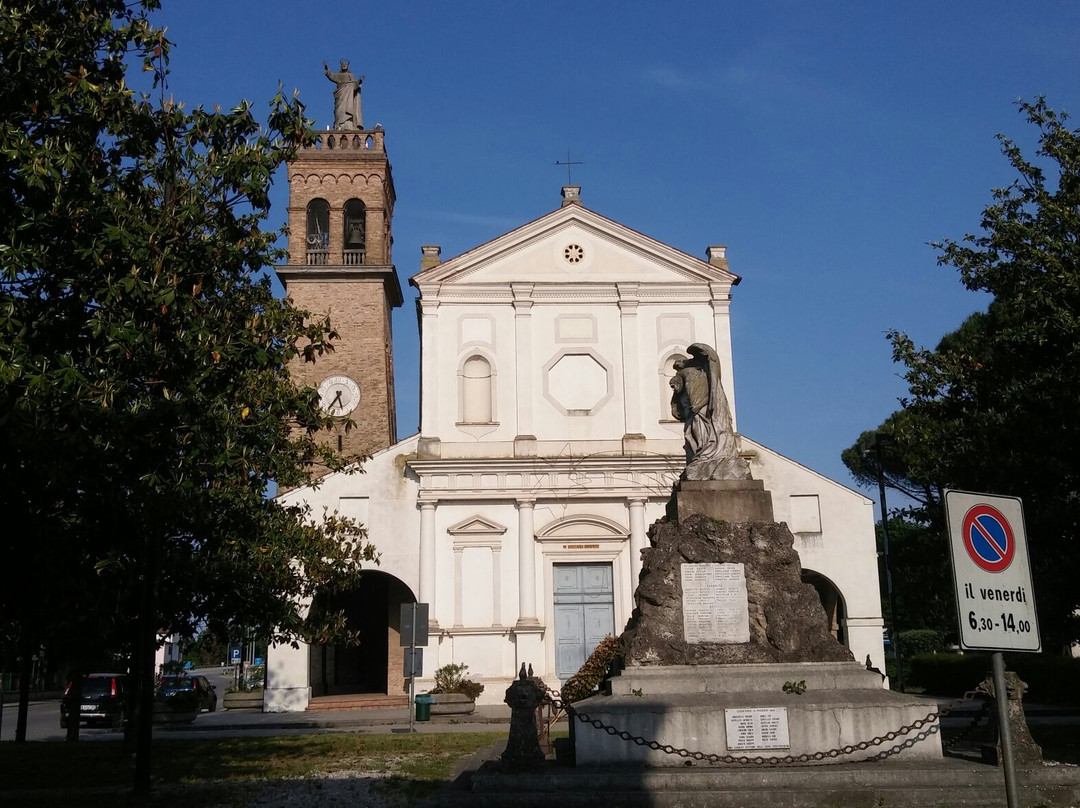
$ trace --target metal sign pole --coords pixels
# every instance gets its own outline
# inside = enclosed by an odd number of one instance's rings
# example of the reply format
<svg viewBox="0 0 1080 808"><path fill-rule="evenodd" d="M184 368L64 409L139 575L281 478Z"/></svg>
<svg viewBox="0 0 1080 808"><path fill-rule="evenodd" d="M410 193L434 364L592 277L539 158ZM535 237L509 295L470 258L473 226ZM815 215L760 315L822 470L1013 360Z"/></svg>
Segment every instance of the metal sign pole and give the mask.
<svg viewBox="0 0 1080 808"><path fill-rule="evenodd" d="M1022 501L1015 497L946 490L945 501L960 631L960 646L968 650L992 651L994 693L997 707L1002 763L1008 808L1019 808L1019 800L1010 727L1008 698L1003 651L1040 652L1041 645L1023 515Z"/></svg>
<svg viewBox="0 0 1080 808"><path fill-rule="evenodd" d="M411 628L410 647L412 667L409 672L410 676L410 685L409 730L410 734L415 732L414 726L415 712L415 672L416 630L416 602L412 602L411 607L412 613Z"/></svg>
<svg viewBox="0 0 1080 808"><path fill-rule="evenodd" d="M1008 808L1020 808L1016 779L1008 709L1008 698L1003 657L1002 652L997 652L992 655L994 689L998 719L1007 801Z"/></svg>

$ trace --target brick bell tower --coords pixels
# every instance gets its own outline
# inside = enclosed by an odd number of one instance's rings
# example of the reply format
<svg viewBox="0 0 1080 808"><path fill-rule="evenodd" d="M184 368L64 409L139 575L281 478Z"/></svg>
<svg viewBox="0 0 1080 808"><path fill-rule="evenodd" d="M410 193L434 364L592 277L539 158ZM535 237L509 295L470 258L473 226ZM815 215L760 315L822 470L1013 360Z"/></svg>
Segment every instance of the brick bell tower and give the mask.
<svg viewBox="0 0 1080 808"><path fill-rule="evenodd" d="M318 134L314 145L302 149L288 166L289 202L288 263L275 269L294 305L315 315L327 315L339 336L334 351L311 363L297 362L291 368L298 385L318 387L322 408L340 422L327 440L347 454L373 453L396 442L396 426L391 323L391 310L403 304L401 286L391 257L394 187L382 126L364 129L360 112L360 86L364 77L354 78L343 61L341 73L324 67L327 77L335 84L334 127ZM351 417L356 427L346 433L343 424Z"/></svg>

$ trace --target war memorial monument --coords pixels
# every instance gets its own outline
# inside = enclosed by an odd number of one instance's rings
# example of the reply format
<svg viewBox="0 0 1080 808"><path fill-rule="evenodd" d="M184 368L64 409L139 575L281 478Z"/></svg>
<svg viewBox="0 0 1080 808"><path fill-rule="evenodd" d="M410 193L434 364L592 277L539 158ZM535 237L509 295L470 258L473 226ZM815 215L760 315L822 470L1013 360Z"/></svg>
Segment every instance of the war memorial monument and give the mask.
<svg viewBox="0 0 1080 808"><path fill-rule="evenodd" d="M826 616L813 586L802 582L799 558L786 524L774 522L770 495L740 456L714 349L701 343L690 345L672 380L672 413L684 423L688 460L665 517L652 525L636 596L637 609L621 638L623 670L610 680L610 695L596 695L573 706L590 720L575 722L576 764L638 763L653 766L683 766L687 758L664 748L702 752L715 759L724 756L791 757L806 762L866 759L900 742L904 758L941 758L934 702L885 690L882 675L860 663L830 634ZM642 745L597 727L596 723L647 741Z"/></svg>

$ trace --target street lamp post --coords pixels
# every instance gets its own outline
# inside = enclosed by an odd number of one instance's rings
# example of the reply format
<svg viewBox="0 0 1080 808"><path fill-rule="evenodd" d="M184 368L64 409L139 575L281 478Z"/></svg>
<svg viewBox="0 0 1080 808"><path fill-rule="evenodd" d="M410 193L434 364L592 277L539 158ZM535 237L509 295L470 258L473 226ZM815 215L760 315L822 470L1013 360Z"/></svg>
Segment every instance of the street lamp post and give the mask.
<svg viewBox="0 0 1080 808"><path fill-rule="evenodd" d="M891 623L890 638L897 663L897 687L900 692L905 692L904 683L903 664L897 619L896 597L893 585L890 552L890 544L882 454L882 447L889 439L880 432L875 434L873 446L877 468L883 541L883 559L885 571L886 587L888 593Z"/></svg>

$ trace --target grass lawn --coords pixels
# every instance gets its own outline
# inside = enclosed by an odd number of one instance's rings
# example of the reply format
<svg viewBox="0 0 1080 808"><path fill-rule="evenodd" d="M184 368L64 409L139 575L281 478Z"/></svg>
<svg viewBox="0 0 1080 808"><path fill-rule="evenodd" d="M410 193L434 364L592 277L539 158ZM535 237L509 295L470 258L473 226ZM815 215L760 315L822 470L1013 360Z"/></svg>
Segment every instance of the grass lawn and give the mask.
<svg viewBox="0 0 1080 808"><path fill-rule="evenodd" d="M154 740L153 753L154 804L182 804L187 808L205 805L244 805L255 791L253 781L284 780L329 774L344 778L364 772L374 792L390 798L390 804L410 805L439 788L448 779L455 761L505 737L505 732L485 733L390 735L345 733L281 737L172 740ZM129 794L135 764L120 742L62 743L0 744L0 804L6 808L66 805L93 806L135 806Z"/></svg>

